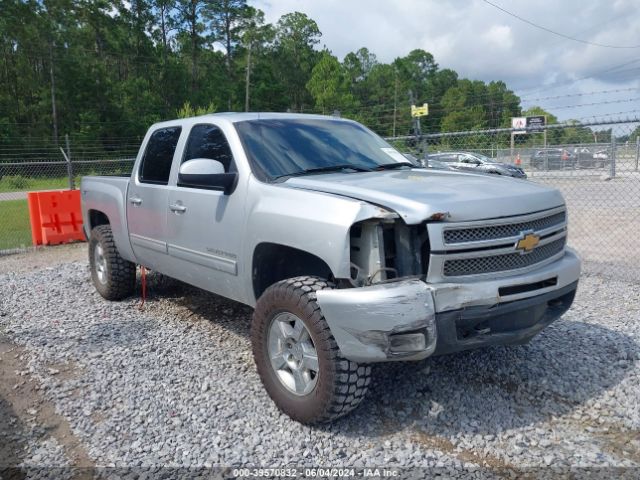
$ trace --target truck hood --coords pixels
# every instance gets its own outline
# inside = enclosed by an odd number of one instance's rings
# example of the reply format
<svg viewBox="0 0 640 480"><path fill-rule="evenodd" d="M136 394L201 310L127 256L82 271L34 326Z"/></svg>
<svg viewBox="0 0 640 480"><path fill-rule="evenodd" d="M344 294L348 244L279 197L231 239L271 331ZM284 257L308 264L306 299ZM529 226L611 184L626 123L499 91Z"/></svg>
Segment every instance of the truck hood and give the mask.
<svg viewBox="0 0 640 480"><path fill-rule="evenodd" d="M337 173L289 178L282 186L334 194L369 202L386 208L399 214L407 224L418 224L435 214L447 212L449 221L460 221L479 220L519 215L540 211L564 205L563 197L559 191L530 181L468 173L431 170L414 169L356 173Z"/></svg>

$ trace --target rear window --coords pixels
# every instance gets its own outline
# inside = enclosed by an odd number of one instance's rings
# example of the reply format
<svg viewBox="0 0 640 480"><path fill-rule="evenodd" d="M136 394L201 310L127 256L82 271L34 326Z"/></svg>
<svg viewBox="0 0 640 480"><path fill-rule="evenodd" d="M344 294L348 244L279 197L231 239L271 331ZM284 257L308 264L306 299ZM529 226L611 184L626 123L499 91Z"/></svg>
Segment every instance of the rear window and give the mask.
<svg viewBox="0 0 640 480"><path fill-rule="evenodd" d="M165 185L168 184L173 158L180 135L181 131L181 127L170 127L157 130L151 135L143 156L139 172L139 182Z"/></svg>

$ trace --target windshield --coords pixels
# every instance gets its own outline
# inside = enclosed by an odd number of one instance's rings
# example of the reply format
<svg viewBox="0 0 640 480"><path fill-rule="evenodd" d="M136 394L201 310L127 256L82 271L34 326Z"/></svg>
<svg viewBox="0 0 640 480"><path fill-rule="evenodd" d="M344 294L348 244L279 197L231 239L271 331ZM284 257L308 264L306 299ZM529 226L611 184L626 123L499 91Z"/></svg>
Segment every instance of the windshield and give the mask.
<svg viewBox="0 0 640 480"><path fill-rule="evenodd" d="M356 171L366 171L390 164L407 162L407 158L379 137L359 124L339 120L321 119L263 119L235 123L236 128L256 176L264 181L290 175L298 175L309 170L321 171L329 170L333 167L348 170L350 166Z"/></svg>
<svg viewBox="0 0 640 480"><path fill-rule="evenodd" d="M484 163L496 163L496 160L488 157L482 154L475 153L472 155Z"/></svg>

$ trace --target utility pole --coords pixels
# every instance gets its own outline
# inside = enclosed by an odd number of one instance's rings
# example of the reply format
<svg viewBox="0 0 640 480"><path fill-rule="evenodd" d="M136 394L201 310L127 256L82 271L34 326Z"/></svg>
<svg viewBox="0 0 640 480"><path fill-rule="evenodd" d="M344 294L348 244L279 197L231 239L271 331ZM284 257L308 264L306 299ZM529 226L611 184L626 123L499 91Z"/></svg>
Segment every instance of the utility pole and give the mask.
<svg viewBox="0 0 640 480"><path fill-rule="evenodd" d="M416 140L420 140L419 139L421 135L421 128L420 117L414 117L414 133L416 136ZM415 103L415 102L412 89L411 91L410 89L408 93L409 95L409 99L410 107L416 104Z"/></svg>
<svg viewBox="0 0 640 480"><path fill-rule="evenodd" d="M394 137L396 136L396 132L397 110L397 104L398 84L398 80L397 71L394 70L395 74L394 95L394 100L393 121L393 127L392 136Z"/></svg>
<svg viewBox="0 0 640 480"><path fill-rule="evenodd" d="M616 172L617 140L613 128L611 130L611 147L610 170L609 175L612 179L616 176Z"/></svg>
<svg viewBox="0 0 640 480"><path fill-rule="evenodd" d="M55 92L55 79L54 70L53 49L52 40L50 40L49 45L49 55L50 67L49 71L50 77L51 102L52 106L52 113L53 135L53 140L55 145L59 144L58 143L58 126L56 105Z"/></svg>
<svg viewBox="0 0 640 480"><path fill-rule="evenodd" d="M250 102L250 84L251 64L252 42L249 42L247 49L247 60L245 80L245 112L249 112Z"/></svg>

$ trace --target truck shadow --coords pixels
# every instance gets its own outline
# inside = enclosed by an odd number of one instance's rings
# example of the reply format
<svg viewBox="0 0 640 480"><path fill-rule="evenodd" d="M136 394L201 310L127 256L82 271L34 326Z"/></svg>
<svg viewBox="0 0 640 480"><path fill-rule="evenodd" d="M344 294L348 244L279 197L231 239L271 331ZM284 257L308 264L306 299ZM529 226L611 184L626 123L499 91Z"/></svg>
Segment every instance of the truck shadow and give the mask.
<svg viewBox="0 0 640 480"><path fill-rule="evenodd" d="M620 383L635 366L640 356L640 346L629 336L597 324L578 321L569 314L567 319L560 319L545 329L528 344L522 346L496 347L431 358L418 362L405 362L374 365L372 383L368 396L356 411L332 424L316 427L321 430L356 437L382 437L394 431L419 428L431 434L445 437L458 434L496 434L505 430L537 424L555 416L565 415ZM156 285L154 294L170 299L188 310L241 336L248 338L252 309L238 303L177 282Z"/></svg>
<svg viewBox="0 0 640 480"><path fill-rule="evenodd" d="M539 423L555 416L566 415L591 399L596 398L622 381L631 369L635 368L640 349L637 343L627 336L599 325L559 319L525 346L498 347L433 358L417 363L378 364L374 368L374 379L368 398L361 407L350 416L332 426L324 427L352 436L380 436L396 431L417 427L430 434L446 437L460 433L486 435Z"/></svg>

